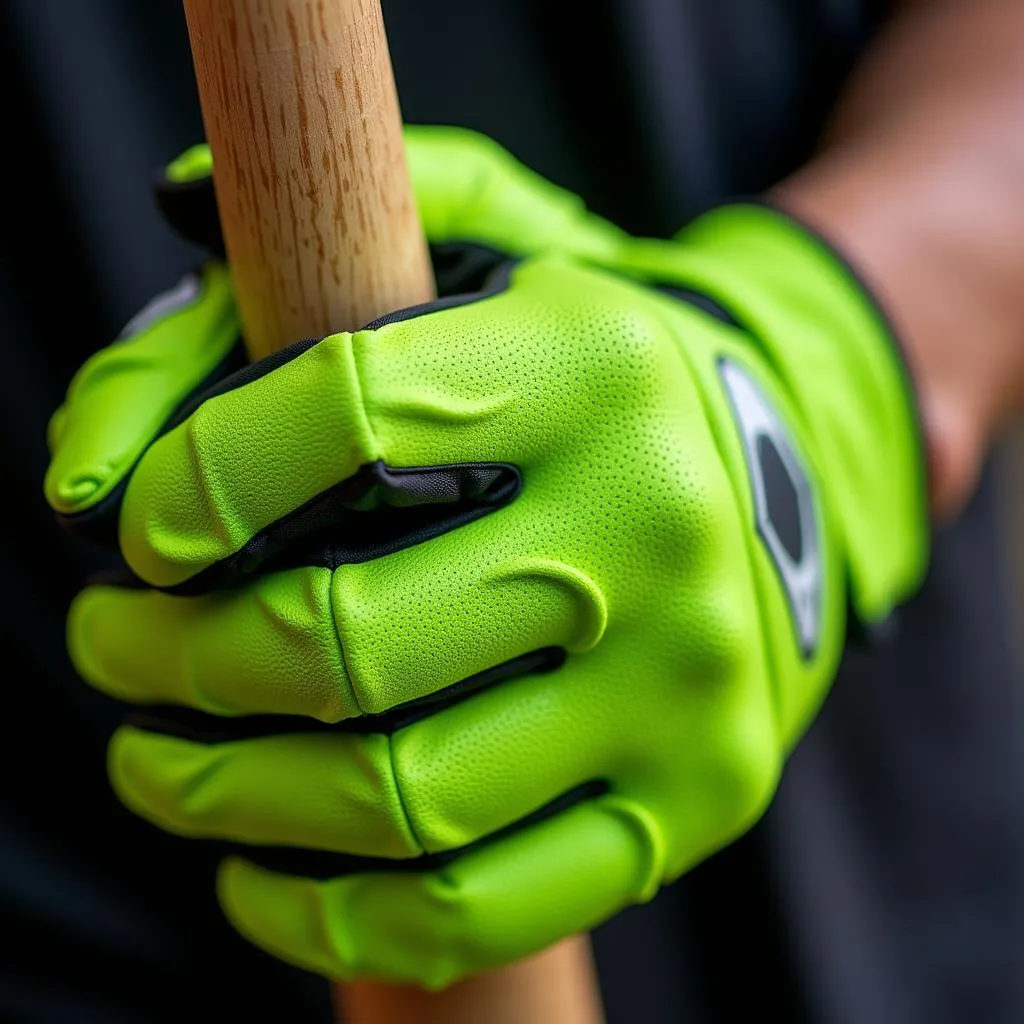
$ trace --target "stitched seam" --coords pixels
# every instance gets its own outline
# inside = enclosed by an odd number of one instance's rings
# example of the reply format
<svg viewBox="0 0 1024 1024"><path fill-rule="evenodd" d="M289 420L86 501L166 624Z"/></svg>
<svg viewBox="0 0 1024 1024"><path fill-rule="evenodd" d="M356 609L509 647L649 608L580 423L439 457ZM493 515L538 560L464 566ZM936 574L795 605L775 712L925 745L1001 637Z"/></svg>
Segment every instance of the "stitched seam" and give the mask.
<svg viewBox="0 0 1024 1024"><path fill-rule="evenodd" d="M367 447L367 457L369 461L373 461L384 458L383 454L380 449L379 443L370 421L363 384L355 350L356 346L356 340L362 332L358 332L349 336L344 347L346 359L349 365L354 404L360 419L360 425Z"/></svg>
<svg viewBox="0 0 1024 1024"><path fill-rule="evenodd" d="M358 710L360 714L367 714L360 701L353 674L346 651L348 646L343 640L339 614L334 595L335 588L334 586L335 578L344 566L339 568L328 574L328 598L331 620L336 640L339 656L353 704Z"/></svg>
<svg viewBox="0 0 1024 1024"><path fill-rule="evenodd" d="M371 461L382 458L375 435L369 420L360 373L355 353L355 338L359 335L353 334L342 340L345 358L348 365L352 392L352 399L359 416L361 429L367 446L367 458ZM361 714L367 713L360 700L354 673L348 658L347 649L348 645L344 642L340 611L335 599L335 579L345 566L340 566L331 573L329 593L330 610L339 652L354 704Z"/></svg>
<svg viewBox="0 0 1024 1024"><path fill-rule="evenodd" d="M388 751L389 765L397 803L409 833L415 843L421 851L426 852L425 847L414 825L402 792L395 763L394 744L394 736L386 736L386 740Z"/></svg>

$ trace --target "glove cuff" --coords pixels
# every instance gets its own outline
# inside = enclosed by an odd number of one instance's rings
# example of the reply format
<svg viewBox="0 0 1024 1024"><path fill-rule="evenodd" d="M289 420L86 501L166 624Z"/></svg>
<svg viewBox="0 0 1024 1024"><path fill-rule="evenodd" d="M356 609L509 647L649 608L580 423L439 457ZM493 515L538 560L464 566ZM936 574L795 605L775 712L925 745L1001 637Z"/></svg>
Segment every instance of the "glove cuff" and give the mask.
<svg viewBox="0 0 1024 1024"><path fill-rule="evenodd" d="M672 275L722 305L753 337L792 396L818 452L824 495L843 534L853 611L864 625L878 624L921 584L927 565L930 542L925 451L915 392L905 359L890 322L862 280L831 244L788 214L764 203L729 204L702 215L678 235Z"/></svg>

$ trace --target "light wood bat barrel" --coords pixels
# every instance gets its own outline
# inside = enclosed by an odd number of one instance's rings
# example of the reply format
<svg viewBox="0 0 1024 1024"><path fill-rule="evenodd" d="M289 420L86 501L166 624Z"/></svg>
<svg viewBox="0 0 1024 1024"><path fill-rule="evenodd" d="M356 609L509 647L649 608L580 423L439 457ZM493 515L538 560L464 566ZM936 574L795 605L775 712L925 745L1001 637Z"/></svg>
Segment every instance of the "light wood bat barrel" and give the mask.
<svg viewBox="0 0 1024 1024"><path fill-rule="evenodd" d="M249 354L256 359L300 339L356 329L385 313L434 298L433 279L405 162L401 117L379 0L184 0L205 132L213 154L218 207ZM587 939L579 936L511 967L467 980L437 994L411 987L362 982L338 988L336 1004L348 1024L600 1024L602 1014Z"/></svg>
<svg viewBox="0 0 1024 1024"><path fill-rule="evenodd" d="M213 155L218 207L250 354L256 359L294 341L358 328L382 314L433 298L433 280L404 157L401 118L379 0L184 0L206 136Z"/></svg>

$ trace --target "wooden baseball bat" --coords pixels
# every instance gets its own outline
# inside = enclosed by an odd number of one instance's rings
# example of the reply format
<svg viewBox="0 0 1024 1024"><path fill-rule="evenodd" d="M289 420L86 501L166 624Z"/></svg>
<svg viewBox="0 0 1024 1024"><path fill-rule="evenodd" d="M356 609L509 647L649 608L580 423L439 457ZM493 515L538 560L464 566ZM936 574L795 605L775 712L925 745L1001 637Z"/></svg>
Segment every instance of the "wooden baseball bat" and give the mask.
<svg viewBox="0 0 1024 1024"><path fill-rule="evenodd" d="M379 0L184 0L205 133L213 154L217 202L248 350L255 359L297 340L358 328L386 312L430 300L435 294L428 253L417 216L404 155L401 116ZM513 966L481 975L434 994L414 987L362 981L338 988L336 1003L347 1024L593 1024L603 1019L587 938L578 936Z"/></svg>

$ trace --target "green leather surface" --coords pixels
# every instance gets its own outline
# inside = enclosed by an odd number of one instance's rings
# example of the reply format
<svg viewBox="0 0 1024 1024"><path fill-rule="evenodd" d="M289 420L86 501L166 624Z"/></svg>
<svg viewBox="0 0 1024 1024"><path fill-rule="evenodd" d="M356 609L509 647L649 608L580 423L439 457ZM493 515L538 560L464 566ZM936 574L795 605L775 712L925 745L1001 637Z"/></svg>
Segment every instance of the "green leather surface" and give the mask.
<svg viewBox="0 0 1024 1024"><path fill-rule="evenodd" d="M477 240L522 256L507 290L480 301L356 334L337 334L255 381L207 401L184 423L152 442L164 418L224 355L235 333L225 272L211 263L200 297L93 358L76 379L51 431L50 504L67 515L88 510L130 472L120 520L121 549L135 573L154 586L176 585L239 550L259 531L376 459L397 467L504 461L520 468L524 489L512 504L442 536L361 564L289 569L242 587L195 598L95 585L78 596L69 616L69 649L84 679L130 704L177 703L224 716L281 712L331 722L385 711L540 647L564 647L569 657L558 671L506 681L388 735L328 733L284 735L206 745L125 726L112 741L109 773L120 798L137 813L178 834L402 859L459 848L516 822L577 785L603 779L609 791L422 874L369 873L322 882L274 874L236 857L223 865L218 888L226 913L243 933L278 956L334 978L369 976L444 986L459 976L524 956L641 900L752 826L770 801L786 756L825 697L845 641L847 587L867 622L881 617L920 581L928 548L913 414L892 343L867 298L827 251L779 214L752 205L714 211L671 242L629 239L480 137L450 129L409 131L410 166L424 222L433 240ZM750 458L722 372L724 359L777 417L806 479L816 546L813 644L802 643L786 582L759 525ZM645 277L701 289L733 310L741 328L646 286Z"/></svg>

